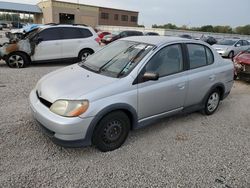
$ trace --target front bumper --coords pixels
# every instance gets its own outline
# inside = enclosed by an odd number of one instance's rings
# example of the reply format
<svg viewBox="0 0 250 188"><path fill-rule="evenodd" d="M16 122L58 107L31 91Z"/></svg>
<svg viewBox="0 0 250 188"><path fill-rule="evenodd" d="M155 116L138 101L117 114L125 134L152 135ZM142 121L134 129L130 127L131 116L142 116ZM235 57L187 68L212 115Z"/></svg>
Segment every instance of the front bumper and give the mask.
<svg viewBox="0 0 250 188"><path fill-rule="evenodd" d="M222 50L217 50L218 53L223 57L228 57L229 53L228 51Z"/></svg>
<svg viewBox="0 0 250 188"><path fill-rule="evenodd" d="M39 123L46 134L57 144L68 147L78 147L91 145L91 137L87 134L88 132L89 127L94 117L86 118L74 117L76 118L68 118L57 115L50 111L49 108L42 104L38 98L35 91L36 90L32 90L29 97L31 110L34 117Z"/></svg>

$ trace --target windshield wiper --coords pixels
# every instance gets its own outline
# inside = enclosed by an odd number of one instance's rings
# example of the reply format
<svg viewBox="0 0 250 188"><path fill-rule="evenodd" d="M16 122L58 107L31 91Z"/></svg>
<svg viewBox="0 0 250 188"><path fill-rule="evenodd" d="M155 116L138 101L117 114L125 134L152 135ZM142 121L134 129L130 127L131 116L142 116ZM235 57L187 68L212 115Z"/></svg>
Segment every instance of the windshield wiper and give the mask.
<svg viewBox="0 0 250 188"><path fill-rule="evenodd" d="M81 67L96 73L98 73L98 70L93 68L93 67L90 66L84 63L84 61L83 61L79 63L79 67L80 65Z"/></svg>

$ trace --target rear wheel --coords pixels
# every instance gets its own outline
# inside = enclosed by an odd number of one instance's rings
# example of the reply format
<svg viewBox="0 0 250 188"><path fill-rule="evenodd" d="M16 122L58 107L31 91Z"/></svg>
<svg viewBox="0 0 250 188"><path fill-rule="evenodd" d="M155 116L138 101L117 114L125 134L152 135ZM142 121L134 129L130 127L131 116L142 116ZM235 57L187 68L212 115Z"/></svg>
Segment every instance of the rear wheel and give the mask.
<svg viewBox="0 0 250 188"><path fill-rule="evenodd" d="M104 117L98 124L94 131L92 139L92 142L100 151L105 152L114 150L120 147L125 141L128 135L130 128L130 121L128 117L124 112L120 111L114 111L116 112L112 112Z"/></svg>
<svg viewBox="0 0 250 188"><path fill-rule="evenodd" d="M216 90L212 91L209 95L206 101L204 110L203 111L204 114L208 115L212 115L217 109L219 105L220 101L220 92L217 88Z"/></svg>
<svg viewBox="0 0 250 188"><path fill-rule="evenodd" d="M86 49L82 50L79 54L78 59L80 61L85 61L90 54L91 56L94 52L93 51L88 49Z"/></svg>
<svg viewBox="0 0 250 188"><path fill-rule="evenodd" d="M7 65L11 68L23 68L27 67L30 63L30 61L26 54L20 52L16 52L11 54L7 57L6 61Z"/></svg>

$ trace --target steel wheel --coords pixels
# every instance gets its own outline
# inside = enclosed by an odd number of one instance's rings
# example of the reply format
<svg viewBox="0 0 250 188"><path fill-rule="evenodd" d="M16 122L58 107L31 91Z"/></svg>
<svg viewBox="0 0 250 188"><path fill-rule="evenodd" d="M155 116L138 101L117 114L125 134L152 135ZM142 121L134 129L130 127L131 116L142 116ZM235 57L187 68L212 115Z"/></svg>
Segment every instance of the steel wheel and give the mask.
<svg viewBox="0 0 250 188"><path fill-rule="evenodd" d="M24 60L22 56L15 54L16 55L12 55L10 56L8 62L9 60L9 66L10 66L14 68L20 68L24 67Z"/></svg>
<svg viewBox="0 0 250 188"><path fill-rule="evenodd" d="M211 95L210 96L207 103L207 108L210 113L214 112L217 108L220 100L220 97L218 93L216 92L215 92Z"/></svg>
<svg viewBox="0 0 250 188"><path fill-rule="evenodd" d="M92 143L101 151L105 152L114 150L120 147L125 141L127 137L130 130L130 120L126 114L124 112L120 111L115 111L108 114L101 119L95 128L95 129L92 136Z"/></svg>
<svg viewBox="0 0 250 188"><path fill-rule="evenodd" d="M122 127L121 122L120 122L116 120L109 122L104 129L102 137L104 142L108 144L109 144L118 140L121 135L122 131Z"/></svg>

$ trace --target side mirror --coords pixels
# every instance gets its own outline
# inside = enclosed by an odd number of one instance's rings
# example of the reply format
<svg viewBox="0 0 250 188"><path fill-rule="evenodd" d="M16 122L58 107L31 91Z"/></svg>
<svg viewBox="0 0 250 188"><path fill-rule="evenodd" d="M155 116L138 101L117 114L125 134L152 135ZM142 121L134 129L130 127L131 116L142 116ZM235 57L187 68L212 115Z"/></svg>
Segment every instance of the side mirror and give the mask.
<svg viewBox="0 0 250 188"><path fill-rule="evenodd" d="M145 74L144 72L143 78L142 76L143 81L151 81L149 80L153 81L157 81L159 78L159 74L154 72L146 72Z"/></svg>
<svg viewBox="0 0 250 188"><path fill-rule="evenodd" d="M240 47L241 45L240 44L236 44L235 47Z"/></svg>

